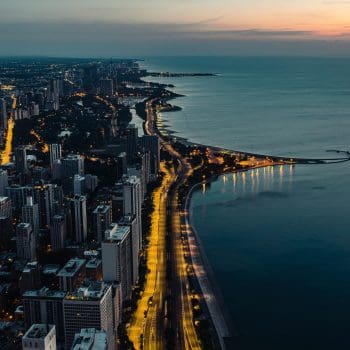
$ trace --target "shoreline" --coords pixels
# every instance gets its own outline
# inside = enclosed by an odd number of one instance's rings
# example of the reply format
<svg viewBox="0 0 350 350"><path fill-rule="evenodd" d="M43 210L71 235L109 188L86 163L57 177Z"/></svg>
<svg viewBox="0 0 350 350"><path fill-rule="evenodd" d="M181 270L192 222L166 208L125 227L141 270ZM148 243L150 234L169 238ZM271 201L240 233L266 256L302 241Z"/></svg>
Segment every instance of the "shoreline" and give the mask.
<svg viewBox="0 0 350 350"><path fill-rule="evenodd" d="M227 310L225 301L219 285L217 281L211 264L199 235L193 223L192 212L190 208L192 197L195 192L201 184L205 183L207 184L216 181L222 174L215 174L204 182L200 182L193 185L189 190L186 196L184 211L184 216L187 227L191 233L186 230L186 240L189 248L192 268L194 269L196 279L200 288L200 291L206 306L209 317L219 342L221 349L229 349L232 345L233 339L238 336L238 332L235 326L231 316ZM165 136L159 127L158 123L159 115L162 111L156 111L155 126L157 131L161 136ZM172 131L164 125L162 128L172 139ZM177 141L186 143L188 140L181 137L176 137ZM196 248L200 254L195 253ZM172 97L168 100L176 98Z"/></svg>
<svg viewBox="0 0 350 350"><path fill-rule="evenodd" d="M228 345L225 341L238 336L238 331L230 314L227 310L225 300L218 282L215 276L214 270L208 257L206 251L199 234L193 222L193 209L191 209L192 198L196 191L200 190L200 186L203 184L208 184L217 181L221 175L216 175L204 182L198 182L191 187L186 196L185 207L185 220L190 230L193 237L189 237L189 233L187 231L188 241L193 238L200 253L197 260L200 260L200 265L203 269L202 273L200 273L199 268L196 273L196 277L202 291L203 297L207 306L210 317L223 349ZM208 283L206 287L207 291L205 294L203 291L203 279L207 279ZM190 247L192 266L198 265L199 263L193 264L194 256L193 251ZM207 278L203 277L203 271L204 273ZM190 241L188 243L191 248Z"/></svg>

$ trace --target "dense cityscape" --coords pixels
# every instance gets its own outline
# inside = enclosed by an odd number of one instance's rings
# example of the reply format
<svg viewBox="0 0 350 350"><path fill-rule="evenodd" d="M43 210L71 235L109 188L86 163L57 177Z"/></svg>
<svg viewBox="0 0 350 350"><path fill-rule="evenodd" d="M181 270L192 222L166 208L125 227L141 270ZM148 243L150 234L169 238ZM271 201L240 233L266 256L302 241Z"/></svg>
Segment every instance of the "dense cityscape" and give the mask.
<svg viewBox="0 0 350 350"><path fill-rule="evenodd" d="M1 158L0 187L0 234L1 242L0 265L1 339L2 349L93 349L218 348L226 336L226 325L215 326L210 316L210 307L203 296L199 272L194 271L202 266L195 242L190 240L192 234L188 221L187 195L190 188L198 183L206 187L206 178L241 168L270 165L275 161L212 150L204 146L191 144L160 131L156 121L158 111L178 109L168 102L178 96L166 85L148 82L141 79L149 74L134 60L12 59L1 60L0 72ZM140 130L131 122L136 118L143 122Z"/></svg>

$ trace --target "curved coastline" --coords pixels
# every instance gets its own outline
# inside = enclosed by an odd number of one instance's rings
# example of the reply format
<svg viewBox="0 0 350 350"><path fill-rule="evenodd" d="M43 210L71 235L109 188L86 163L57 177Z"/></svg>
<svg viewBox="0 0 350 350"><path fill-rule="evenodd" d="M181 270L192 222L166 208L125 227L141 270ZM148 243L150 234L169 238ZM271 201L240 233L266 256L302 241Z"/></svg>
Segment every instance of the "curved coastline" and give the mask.
<svg viewBox="0 0 350 350"><path fill-rule="evenodd" d="M191 209L191 203L194 193L199 190L201 185L217 181L220 176L216 175L204 182L200 182L193 185L187 193L185 205L185 220L191 233L187 232L188 242L190 248L192 264L194 268L197 279L202 291L208 310L221 344L222 348L226 348L230 346L232 342L232 338L238 336L238 331L226 307L224 298L218 283L216 279L215 274L208 257L200 237L193 222L193 209ZM194 243L199 251L199 255L195 253L195 249L192 249Z"/></svg>

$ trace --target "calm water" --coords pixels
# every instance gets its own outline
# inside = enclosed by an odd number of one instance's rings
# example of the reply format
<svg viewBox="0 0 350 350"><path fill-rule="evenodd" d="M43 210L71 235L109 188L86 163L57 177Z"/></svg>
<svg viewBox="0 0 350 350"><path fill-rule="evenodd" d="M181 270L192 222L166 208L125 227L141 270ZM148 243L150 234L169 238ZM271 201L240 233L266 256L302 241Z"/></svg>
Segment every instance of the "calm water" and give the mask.
<svg viewBox="0 0 350 350"><path fill-rule="evenodd" d="M239 331L241 349L348 349L350 345L350 205L350 162L341 164L267 168L221 178L204 191L195 194L192 204L195 225L200 235L229 309ZM234 149L281 155L318 157L334 155L324 152L329 149L350 149L350 60L310 58L201 58L151 58L144 64L154 70L220 73L218 77L200 77L161 80L176 84L176 91L187 96L176 100L184 111L162 115L171 129L192 140Z"/></svg>

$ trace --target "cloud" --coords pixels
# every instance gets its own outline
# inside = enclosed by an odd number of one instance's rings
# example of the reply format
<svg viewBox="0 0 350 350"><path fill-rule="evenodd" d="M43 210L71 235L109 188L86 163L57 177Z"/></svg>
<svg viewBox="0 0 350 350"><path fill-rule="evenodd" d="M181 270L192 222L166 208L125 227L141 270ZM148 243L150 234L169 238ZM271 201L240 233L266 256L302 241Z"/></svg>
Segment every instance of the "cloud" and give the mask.
<svg viewBox="0 0 350 350"><path fill-rule="evenodd" d="M203 30L199 23L175 24L154 24L98 22L77 22L65 21L64 23L58 22L13 23L9 31L8 23L0 22L0 55L21 55L82 56L97 57L175 55L208 55L212 54L265 55L281 54L286 55L313 55L317 54L328 55L348 55L350 51L349 41L347 37L327 38L322 38L312 31L306 31L292 30L287 28L282 30L268 30L261 28L251 28L231 30ZM214 21L218 18L208 18L206 22Z"/></svg>

